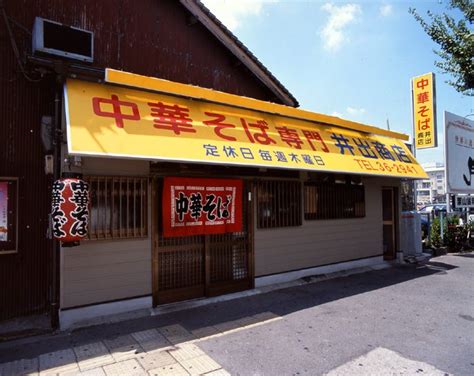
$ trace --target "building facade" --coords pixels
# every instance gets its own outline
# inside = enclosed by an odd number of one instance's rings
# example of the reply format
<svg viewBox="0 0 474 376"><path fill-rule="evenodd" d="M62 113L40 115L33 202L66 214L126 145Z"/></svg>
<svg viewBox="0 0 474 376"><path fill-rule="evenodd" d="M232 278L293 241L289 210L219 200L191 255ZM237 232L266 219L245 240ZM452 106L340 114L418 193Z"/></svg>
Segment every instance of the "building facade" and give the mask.
<svg viewBox="0 0 474 376"><path fill-rule="evenodd" d="M39 1L29 5L27 1L7 2L4 9L8 39L2 39L2 77L12 77L1 89L0 106L10 109L1 130L3 140L7 140L0 179L8 195L8 241L0 242L1 319L37 312L51 312L52 326L67 326L98 312L105 314L238 291L315 273L325 267L342 268L375 264L395 257L399 245L400 180L427 176L403 143L407 136L350 121L297 109L297 100L198 0L164 1L141 0L137 2ZM84 240L72 247L53 239L63 226L53 210L50 221L53 181L74 176L87 183L89 222ZM86 63L51 54L31 52L29 30L36 16L93 32L93 62Z"/></svg>
<svg viewBox="0 0 474 376"><path fill-rule="evenodd" d="M3 141L0 176L16 180L14 189L18 200L17 214L10 221L17 244L5 244L0 255L0 279L3 287L0 292L0 320L33 313L48 312L54 303L54 281L59 274L59 262L54 262L53 242L49 233L49 214L51 210L51 191L54 175L45 173L45 158L54 154L52 147L45 148L41 140L41 124L43 115L54 118L56 104L62 107L62 94L57 98L57 91L62 92L63 79L69 75L91 79L103 79L104 67L112 67L251 97L296 106L296 101L288 92L245 47L236 43L204 8L191 2L160 1L118 2L86 2L38 1L33 3L25 0L3 2L2 12L9 22L5 24L2 15L0 47L1 71L0 105L3 119L0 134ZM32 31L35 17L40 17L94 32L94 62L80 67L78 62L32 53ZM122 14L130 16L125 26ZM58 270L52 270L53 264L57 265ZM107 9L117 9L112 14ZM148 59L141 58L145 52Z"/></svg>
<svg viewBox="0 0 474 376"><path fill-rule="evenodd" d="M432 163L421 164L428 175L428 179L419 180L416 184L417 194L417 200L419 205L435 203L446 203L446 193L445 170L444 163L435 162Z"/></svg>

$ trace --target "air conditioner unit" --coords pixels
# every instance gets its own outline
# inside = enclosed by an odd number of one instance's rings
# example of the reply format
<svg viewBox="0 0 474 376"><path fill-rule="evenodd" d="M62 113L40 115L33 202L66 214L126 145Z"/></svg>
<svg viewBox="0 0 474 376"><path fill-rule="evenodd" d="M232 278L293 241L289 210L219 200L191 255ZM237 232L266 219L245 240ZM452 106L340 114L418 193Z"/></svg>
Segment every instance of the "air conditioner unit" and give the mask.
<svg viewBox="0 0 474 376"><path fill-rule="evenodd" d="M32 45L32 49L33 53L40 53L59 56L75 60L87 62L93 62L94 46L93 47L94 36L93 32L69 26L39 17L36 17L34 23Z"/></svg>

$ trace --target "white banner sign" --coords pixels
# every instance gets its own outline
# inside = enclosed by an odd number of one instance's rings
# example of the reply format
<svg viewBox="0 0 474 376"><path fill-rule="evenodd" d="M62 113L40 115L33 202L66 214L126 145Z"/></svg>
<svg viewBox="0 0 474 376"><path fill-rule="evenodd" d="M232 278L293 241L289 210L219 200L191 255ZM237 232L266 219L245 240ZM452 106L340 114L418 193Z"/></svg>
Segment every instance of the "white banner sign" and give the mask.
<svg viewBox="0 0 474 376"><path fill-rule="evenodd" d="M470 193L474 194L474 122L464 118L445 111L444 113L445 133L445 147L446 169L447 193Z"/></svg>

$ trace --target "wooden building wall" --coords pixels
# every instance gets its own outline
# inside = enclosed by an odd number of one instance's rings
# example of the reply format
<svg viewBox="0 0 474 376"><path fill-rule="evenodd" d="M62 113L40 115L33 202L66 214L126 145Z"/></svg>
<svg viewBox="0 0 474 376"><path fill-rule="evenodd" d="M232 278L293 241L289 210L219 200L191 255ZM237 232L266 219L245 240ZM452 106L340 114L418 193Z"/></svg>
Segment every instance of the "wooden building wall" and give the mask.
<svg viewBox="0 0 474 376"><path fill-rule="evenodd" d="M383 248L382 241L382 186L399 186L399 179L367 177L363 179L365 187L366 214L364 218L304 221L301 226L266 229L257 229L255 220L255 247L255 277L371 257L378 256L382 259ZM62 250L62 289L61 308L66 309L86 305L123 299L140 297L151 294L151 238L141 240L85 241L79 247ZM100 175L120 173L124 175L146 175L149 162L98 158L84 158L83 173ZM151 202L149 201L149 215L151 212Z"/></svg>
<svg viewBox="0 0 474 376"><path fill-rule="evenodd" d="M363 181L365 186L366 216L362 218L326 220L303 220L302 226L270 229L257 229L255 233L255 273L256 277L353 260L375 256L383 256L382 207L382 186L399 186L399 179L365 177Z"/></svg>
<svg viewBox="0 0 474 376"><path fill-rule="evenodd" d="M61 257L61 309L129 298L150 295L152 290L151 279L151 239L150 235L151 211L151 202L150 191L148 191L148 237L143 239L91 240L82 242L80 246L71 248L62 248ZM140 160L128 160L101 158L82 158L83 165L81 169L76 169L85 175L134 176L149 176L149 162Z"/></svg>
<svg viewBox="0 0 474 376"><path fill-rule="evenodd" d="M41 82L29 82L22 74L12 51L3 18L0 16L0 177L17 177L19 192L17 214L18 224L17 228L18 236L17 253L7 254L0 254L0 321L29 313L41 312L45 310L49 299L51 280L51 272L52 242L47 239L50 188L52 179L44 173L44 153L40 138L40 123L42 115L52 114L54 106L54 81L46 79Z"/></svg>
<svg viewBox="0 0 474 376"><path fill-rule="evenodd" d="M69 25L90 30L95 34L94 47L95 61L92 66L98 68L108 67L200 86L264 100L282 103L249 71L206 29L194 20L177 0L35 0L5 0L4 5L15 38L10 38L2 17L0 21L0 176L20 177L19 234L19 254L0 255L0 320L31 313L46 311L51 299L51 267L52 243L46 236L49 218L51 178L44 174L44 154L39 135L41 115L53 115L54 95L54 75L47 75L38 82L30 82L22 75L11 45L13 40L19 47L21 61L31 52L31 32L35 15Z"/></svg>

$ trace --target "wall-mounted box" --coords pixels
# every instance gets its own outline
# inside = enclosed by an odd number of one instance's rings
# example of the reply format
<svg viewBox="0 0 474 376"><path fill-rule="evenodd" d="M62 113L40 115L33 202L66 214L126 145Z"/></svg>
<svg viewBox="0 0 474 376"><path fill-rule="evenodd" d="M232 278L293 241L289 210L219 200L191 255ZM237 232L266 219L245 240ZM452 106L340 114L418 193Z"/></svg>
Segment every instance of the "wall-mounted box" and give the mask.
<svg viewBox="0 0 474 376"><path fill-rule="evenodd" d="M90 31L81 29L38 17L36 17L33 29L32 46L33 53L41 53L59 56L75 60L86 62L93 62L94 52L94 33Z"/></svg>

